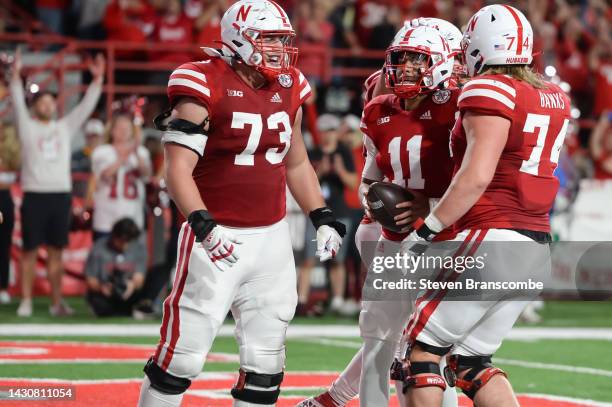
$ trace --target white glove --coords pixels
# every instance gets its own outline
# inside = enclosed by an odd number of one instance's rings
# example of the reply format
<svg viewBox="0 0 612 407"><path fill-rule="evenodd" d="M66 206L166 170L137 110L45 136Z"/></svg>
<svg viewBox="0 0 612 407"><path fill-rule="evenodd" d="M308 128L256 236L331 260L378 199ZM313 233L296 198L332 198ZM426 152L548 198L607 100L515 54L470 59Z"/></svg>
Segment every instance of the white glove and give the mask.
<svg viewBox="0 0 612 407"><path fill-rule="evenodd" d="M242 243L237 237L227 230L222 229L218 226L215 226L201 243L211 261L219 271L224 271L233 266L238 261L239 257L237 246Z"/></svg>
<svg viewBox="0 0 612 407"><path fill-rule="evenodd" d="M425 252L430 243L431 242L422 237L418 235L417 231L413 230L401 243L401 253L405 253L412 257L413 256L417 256Z"/></svg>
<svg viewBox="0 0 612 407"><path fill-rule="evenodd" d="M321 225L317 230L316 238L317 244L316 256L318 256L320 261L324 262L333 258L336 256L342 243L342 238L338 232L333 227L326 225Z"/></svg>

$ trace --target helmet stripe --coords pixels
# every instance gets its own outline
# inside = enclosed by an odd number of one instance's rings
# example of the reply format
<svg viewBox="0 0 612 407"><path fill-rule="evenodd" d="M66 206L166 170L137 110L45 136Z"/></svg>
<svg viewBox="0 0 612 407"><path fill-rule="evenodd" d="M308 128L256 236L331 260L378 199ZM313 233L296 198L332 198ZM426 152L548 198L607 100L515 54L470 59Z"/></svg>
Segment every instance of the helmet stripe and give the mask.
<svg viewBox="0 0 612 407"><path fill-rule="evenodd" d="M408 41L410 39L411 35L414 31L415 29L413 28L409 30L408 30L404 36L403 41Z"/></svg>
<svg viewBox="0 0 612 407"><path fill-rule="evenodd" d="M278 4L271 0L269 0L270 3L275 6L279 13L281 17L284 26L290 26L289 21L288 23L286 15L284 11Z"/></svg>
<svg viewBox="0 0 612 407"><path fill-rule="evenodd" d="M517 25L517 55L521 55L522 54L523 42L523 26L521 21L518 15L515 10L511 7L507 5L503 5L511 14L515 21Z"/></svg>

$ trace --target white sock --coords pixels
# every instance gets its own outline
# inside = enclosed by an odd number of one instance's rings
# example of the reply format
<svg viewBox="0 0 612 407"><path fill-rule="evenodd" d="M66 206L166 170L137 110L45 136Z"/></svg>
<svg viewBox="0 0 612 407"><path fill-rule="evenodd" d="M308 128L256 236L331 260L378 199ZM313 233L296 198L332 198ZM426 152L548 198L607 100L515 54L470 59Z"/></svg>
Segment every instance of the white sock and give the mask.
<svg viewBox="0 0 612 407"><path fill-rule="evenodd" d="M442 407L458 407L458 398L456 388L448 385L448 382L445 392L444 390L443 398ZM442 357L440 363L440 370L443 376L444 369L447 365L445 357Z"/></svg>
<svg viewBox="0 0 612 407"><path fill-rule="evenodd" d="M149 378L146 375L141 387L140 396L138 404L138 407L176 407L180 406L184 393L173 395L162 393L152 388Z"/></svg>
<svg viewBox="0 0 612 407"><path fill-rule="evenodd" d="M331 396L338 404L343 405L348 404L349 401L356 397L359 392L359 385L362 367L362 361L363 347L361 347L339 376L333 383L328 391Z"/></svg>
<svg viewBox="0 0 612 407"><path fill-rule="evenodd" d="M362 370L360 380L360 389L359 394L361 407L374 407L387 406L389 402L389 381L390 367L396 350L397 344L392 342L369 338L364 338Z"/></svg>

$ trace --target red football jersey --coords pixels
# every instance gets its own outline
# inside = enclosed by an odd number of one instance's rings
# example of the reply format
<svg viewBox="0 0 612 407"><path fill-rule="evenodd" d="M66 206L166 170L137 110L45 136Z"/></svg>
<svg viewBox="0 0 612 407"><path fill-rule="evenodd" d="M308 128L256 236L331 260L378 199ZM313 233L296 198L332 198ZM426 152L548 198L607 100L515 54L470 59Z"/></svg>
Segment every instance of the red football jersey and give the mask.
<svg viewBox="0 0 612 407"><path fill-rule="evenodd" d="M286 209L285 199L286 179L285 157L290 148L293 126L298 109L311 93L311 88L302 73L295 69L260 89L253 89L244 82L222 57L213 57L206 60L182 65L171 74L168 86L168 95L172 106L182 97L194 98L207 107L210 120L210 128L203 154L194 169L193 176L205 205L219 224L236 227L254 227L270 225L284 218Z"/></svg>
<svg viewBox="0 0 612 407"><path fill-rule="evenodd" d="M368 77L365 81L363 87L364 106L368 104L374 97L374 93L377 83L381 79L382 75L382 70L377 70Z"/></svg>
<svg viewBox="0 0 612 407"><path fill-rule="evenodd" d="M452 139L452 149L457 171L461 164L466 147L466 137L462 122L463 115L467 112L474 112L479 114L501 116L511 121L508 139L491 182L479 200L455 225L458 230L473 228L510 228L549 232L549 214L560 183L553 174L557 164L570 118L570 102L566 94L556 85L547 82L545 89L537 89L525 82L503 75L482 75L465 84L459 99L460 116L453 130Z"/></svg>
<svg viewBox="0 0 612 407"><path fill-rule="evenodd" d="M361 128L374 147L377 166L389 181L412 190L420 191L429 198L441 198L449 185L452 178L454 165L450 155L449 142L457 111L458 90L441 90L433 93L421 102L416 109L409 111L403 109L400 104L400 99L394 95L383 95L375 97L364 109ZM400 236L389 231L383 230L385 236L397 241Z"/></svg>

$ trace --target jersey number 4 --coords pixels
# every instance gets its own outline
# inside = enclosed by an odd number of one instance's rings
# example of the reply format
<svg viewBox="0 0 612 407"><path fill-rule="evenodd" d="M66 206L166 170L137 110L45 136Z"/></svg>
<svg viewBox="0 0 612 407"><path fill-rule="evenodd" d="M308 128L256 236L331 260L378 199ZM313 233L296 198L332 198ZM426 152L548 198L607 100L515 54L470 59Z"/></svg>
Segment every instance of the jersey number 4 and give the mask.
<svg viewBox="0 0 612 407"><path fill-rule="evenodd" d="M522 172L537 176L539 175L539 167L544 151L548 152L550 158L550 162L557 164L559 160L560 153L568 128L569 120L565 119L561 128L554 140L552 147L549 145L552 140L548 140L547 135L550 122L550 116L546 115L528 113L523 130L526 133L535 133L538 128L536 144L533 149L528 160L523 160L520 170Z"/></svg>
<svg viewBox="0 0 612 407"><path fill-rule="evenodd" d="M235 165L249 166L254 166L254 155L258 147L263 130L263 125L262 116L258 114L239 112L234 112L231 125L232 129L244 129L246 124L251 126L250 132L246 147L241 153L236 155L234 162ZM270 131L279 129L279 124L282 124L283 130L279 132L280 142L284 144L284 148L279 153L279 148L269 148L266 152L265 157L268 162L272 164L280 164L289 150L292 132L292 129L289 116L286 112L282 111L270 115L267 119L267 127Z"/></svg>

